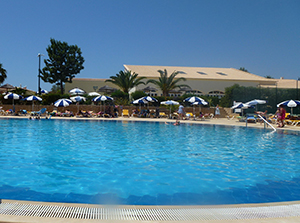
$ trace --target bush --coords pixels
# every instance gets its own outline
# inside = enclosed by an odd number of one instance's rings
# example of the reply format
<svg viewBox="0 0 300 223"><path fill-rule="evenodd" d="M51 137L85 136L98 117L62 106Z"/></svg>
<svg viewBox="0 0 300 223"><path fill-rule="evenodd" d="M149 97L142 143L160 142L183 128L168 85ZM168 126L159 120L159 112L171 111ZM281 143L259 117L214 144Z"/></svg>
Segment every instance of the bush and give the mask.
<svg viewBox="0 0 300 223"><path fill-rule="evenodd" d="M142 91L136 91L132 93L131 96L133 99L134 100L135 100L142 97L147 96L147 94Z"/></svg>
<svg viewBox="0 0 300 223"><path fill-rule="evenodd" d="M123 92L124 91L118 90L117 90L111 94L111 98L112 97L115 99L128 99L129 95L128 94Z"/></svg>
<svg viewBox="0 0 300 223"><path fill-rule="evenodd" d="M52 104L59 99L64 98L69 98L69 95L68 94L64 94L62 95L58 93L48 93L50 94L46 94L42 95L42 100L43 98L42 104L45 105L50 105Z"/></svg>

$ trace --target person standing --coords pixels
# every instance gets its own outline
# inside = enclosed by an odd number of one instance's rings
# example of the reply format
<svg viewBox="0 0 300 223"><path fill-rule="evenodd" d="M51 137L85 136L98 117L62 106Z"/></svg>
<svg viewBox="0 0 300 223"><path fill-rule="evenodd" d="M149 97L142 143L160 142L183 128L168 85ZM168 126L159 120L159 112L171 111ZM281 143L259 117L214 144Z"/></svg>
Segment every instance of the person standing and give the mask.
<svg viewBox="0 0 300 223"><path fill-rule="evenodd" d="M278 122L278 127L283 128L284 126L284 121L286 114L286 110L285 110L283 105L280 105L279 109Z"/></svg>
<svg viewBox="0 0 300 223"><path fill-rule="evenodd" d="M177 111L179 115L179 119L182 120L184 115L185 115L185 110L183 105L181 103L178 110L179 111Z"/></svg>
<svg viewBox="0 0 300 223"><path fill-rule="evenodd" d="M220 115L220 109L218 103L215 109L215 116L217 119Z"/></svg>

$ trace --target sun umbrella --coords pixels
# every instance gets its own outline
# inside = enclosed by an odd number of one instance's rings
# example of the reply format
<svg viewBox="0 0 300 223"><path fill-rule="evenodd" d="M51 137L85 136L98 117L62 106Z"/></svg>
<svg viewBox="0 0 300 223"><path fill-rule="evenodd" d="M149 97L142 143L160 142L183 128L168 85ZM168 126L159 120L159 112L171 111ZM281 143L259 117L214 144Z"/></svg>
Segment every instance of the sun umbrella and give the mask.
<svg viewBox="0 0 300 223"><path fill-rule="evenodd" d="M193 113L195 116L195 109L194 105L206 105L208 104L205 100L199 97L193 96L191 97L189 97L183 100L184 102L188 102L192 104L193 106ZM199 107L199 113L200 111L200 106Z"/></svg>
<svg viewBox="0 0 300 223"><path fill-rule="evenodd" d="M140 99L137 99L131 102L132 104L139 105L140 113L141 111L141 107L142 103L144 106L144 104L148 104L148 101L143 98L138 98Z"/></svg>
<svg viewBox="0 0 300 223"><path fill-rule="evenodd" d="M86 101L86 98L82 96L75 96L70 98L73 102L77 102L77 109L78 107L77 112L78 114L79 110L79 102L82 101Z"/></svg>
<svg viewBox="0 0 300 223"><path fill-rule="evenodd" d="M57 100L54 104L55 107L67 107L68 106L73 102L69 99L61 99Z"/></svg>
<svg viewBox="0 0 300 223"><path fill-rule="evenodd" d="M233 109L242 109L242 116L243 114L243 109L246 109L251 107L252 106L241 102L239 103L238 103L230 108Z"/></svg>
<svg viewBox="0 0 300 223"><path fill-rule="evenodd" d="M114 98L107 96L103 95L101 96L96 97L92 100L95 102L104 101L109 100L107 101L112 101L113 99Z"/></svg>
<svg viewBox="0 0 300 223"><path fill-rule="evenodd" d="M111 87L107 85L104 86L98 89L99 92L110 93L108 92L113 92L117 89Z"/></svg>
<svg viewBox="0 0 300 223"><path fill-rule="evenodd" d="M248 102L244 103L252 106L254 105L261 104L266 104L267 102L268 101L257 99L253 99L255 100L252 100Z"/></svg>
<svg viewBox="0 0 300 223"><path fill-rule="evenodd" d="M153 92L157 91L157 89L153 87L149 86L143 89L142 90L146 92Z"/></svg>
<svg viewBox="0 0 300 223"><path fill-rule="evenodd" d="M85 92L85 91L79 88L73 88L75 89L71 89L69 92L70 94L75 95L84 94Z"/></svg>
<svg viewBox="0 0 300 223"><path fill-rule="evenodd" d="M93 98L92 102L93 101L95 102L104 101L102 102L107 101L112 101L113 99L113 98L108 96L103 95ZM104 111L105 109L105 103L104 105ZM101 104L99 105L101 106ZM101 107L100 108L101 111Z"/></svg>
<svg viewBox="0 0 300 223"><path fill-rule="evenodd" d="M15 89L15 87L9 84L5 84L1 86L0 87L0 88L4 88L8 91L10 89Z"/></svg>
<svg viewBox="0 0 300 223"><path fill-rule="evenodd" d="M33 96L26 97L24 100L28 101L32 101L32 110L34 110L34 101L42 101L42 98L41 98L37 96L31 95Z"/></svg>
<svg viewBox="0 0 300 223"><path fill-rule="evenodd" d="M41 98L37 96L32 95L32 96L27 97L23 100L30 101L42 101L42 98Z"/></svg>
<svg viewBox="0 0 300 223"><path fill-rule="evenodd" d="M278 104L277 107L279 107L281 105L286 106L291 108L291 114L293 114L293 107L298 107L296 106L300 105L300 101L296 100L286 100L288 101L284 101Z"/></svg>
<svg viewBox="0 0 300 223"><path fill-rule="evenodd" d="M4 98L5 99L12 99L17 100L22 99L22 96L19 95L14 93L9 93L5 95Z"/></svg>
<svg viewBox="0 0 300 223"><path fill-rule="evenodd" d="M267 102L268 101L257 99L253 99L255 100L252 100L248 102L245 103L245 104L253 106L255 105L256 111L257 109L257 104L266 104Z"/></svg>
<svg viewBox="0 0 300 223"><path fill-rule="evenodd" d="M168 105L179 105L179 102L178 102L171 100L167 100L169 101L165 101L161 102L161 104Z"/></svg>
<svg viewBox="0 0 300 223"><path fill-rule="evenodd" d="M170 105L170 119L171 117L171 105L179 105L179 102L178 102L171 100L167 100L169 101L165 101L161 102L161 104L166 105Z"/></svg>
<svg viewBox="0 0 300 223"><path fill-rule="evenodd" d="M208 102L207 102L203 100L204 101L197 101L192 103L193 107L193 111L195 115L195 107L193 106L198 105L199 105L199 114L200 112L200 105L208 105Z"/></svg>
<svg viewBox="0 0 300 223"><path fill-rule="evenodd" d="M193 102L192 105L208 105L208 102L204 101L199 102L197 101L198 102Z"/></svg>
<svg viewBox="0 0 300 223"><path fill-rule="evenodd" d="M158 102L158 100L150 96L146 96L141 99L143 99L149 102Z"/></svg>
<svg viewBox="0 0 300 223"><path fill-rule="evenodd" d="M143 98L138 98L140 99L137 99L131 102L133 104L146 104L149 102Z"/></svg>
<svg viewBox="0 0 300 223"><path fill-rule="evenodd" d="M100 96L100 94L96 92L91 92L87 94L89 95L87 96Z"/></svg>
<svg viewBox="0 0 300 223"><path fill-rule="evenodd" d="M41 92L41 94L47 94L49 92L46 90L42 89ZM38 94L40 92L35 92Z"/></svg>
<svg viewBox="0 0 300 223"><path fill-rule="evenodd" d="M194 96L187 98L182 101L192 103L197 102L203 102L204 101L205 103L205 100L199 97Z"/></svg>
<svg viewBox="0 0 300 223"><path fill-rule="evenodd" d="M245 103L239 102L241 103L238 103L230 108L232 109L236 109L241 108L242 109L246 109L252 106Z"/></svg>
<svg viewBox="0 0 300 223"><path fill-rule="evenodd" d="M14 100L18 100L24 98L22 96L14 93L9 93L3 97L5 98L3 99L13 99L13 108L14 106ZM12 109L15 110L15 108Z"/></svg>
<svg viewBox="0 0 300 223"><path fill-rule="evenodd" d="M69 98L74 102L86 101L86 98L82 96L76 96Z"/></svg>

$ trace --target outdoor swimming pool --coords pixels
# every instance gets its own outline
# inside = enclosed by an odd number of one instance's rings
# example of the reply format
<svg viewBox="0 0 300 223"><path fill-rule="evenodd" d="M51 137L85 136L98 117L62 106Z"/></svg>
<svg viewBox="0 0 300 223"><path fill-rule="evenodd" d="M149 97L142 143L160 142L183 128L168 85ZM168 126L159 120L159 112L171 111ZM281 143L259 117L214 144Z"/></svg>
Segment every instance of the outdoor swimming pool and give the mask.
<svg viewBox="0 0 300 223"><path fill-rule="evenodd" d="M179 126L167 125L163 123L108 121L32 120L0 119L0 140L1 144L0 157L1 176L0 181L0 199L9 199L58 202L142 205L186 205L254 203L300 200L300 138L297 134L273 133L268 130L249 128L183 124Z"/></svg>

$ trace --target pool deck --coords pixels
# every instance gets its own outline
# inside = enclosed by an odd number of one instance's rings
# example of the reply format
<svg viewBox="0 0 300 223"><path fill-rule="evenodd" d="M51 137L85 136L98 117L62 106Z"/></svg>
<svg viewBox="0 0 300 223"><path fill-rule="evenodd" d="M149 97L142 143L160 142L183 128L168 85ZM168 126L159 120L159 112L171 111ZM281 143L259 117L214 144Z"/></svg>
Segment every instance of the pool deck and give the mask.
<svg viewBox="0 0 300 223"><path fill-rule="evenodd" d="M109 223L114 222L163 222L167 223L172 222L192 222L215 223L232 223L236 222L243 223L252 223L256 222L269 223L291 223L300 222L300 201L271 203L230 205L202 206L122 206L115 207L100 205L61 203L35 202L29 201L2 200L0 207L0 222L39 222L43 223L62 222L105 222ZM192 120L182 120L181 123L212 125L241 126L246 126L246 122L240 122L236 119L218 118L220 119ZM175 122L175 120L161 118L157 119L153 118L126 118L121 117L112 119L106 118L70 118L52 117L52 119L92 120L138 121L163 122ZM286 130L300 131L300 126L293 126L287 125L279 131ZM248 123L246 127L253 128L264 128L264 124L256 123ZM28 119L28 116L0 116L0 118L24 118ZM96 217L95 213L99 214ZM268 129L272 130L270 126Z"/></svg>

